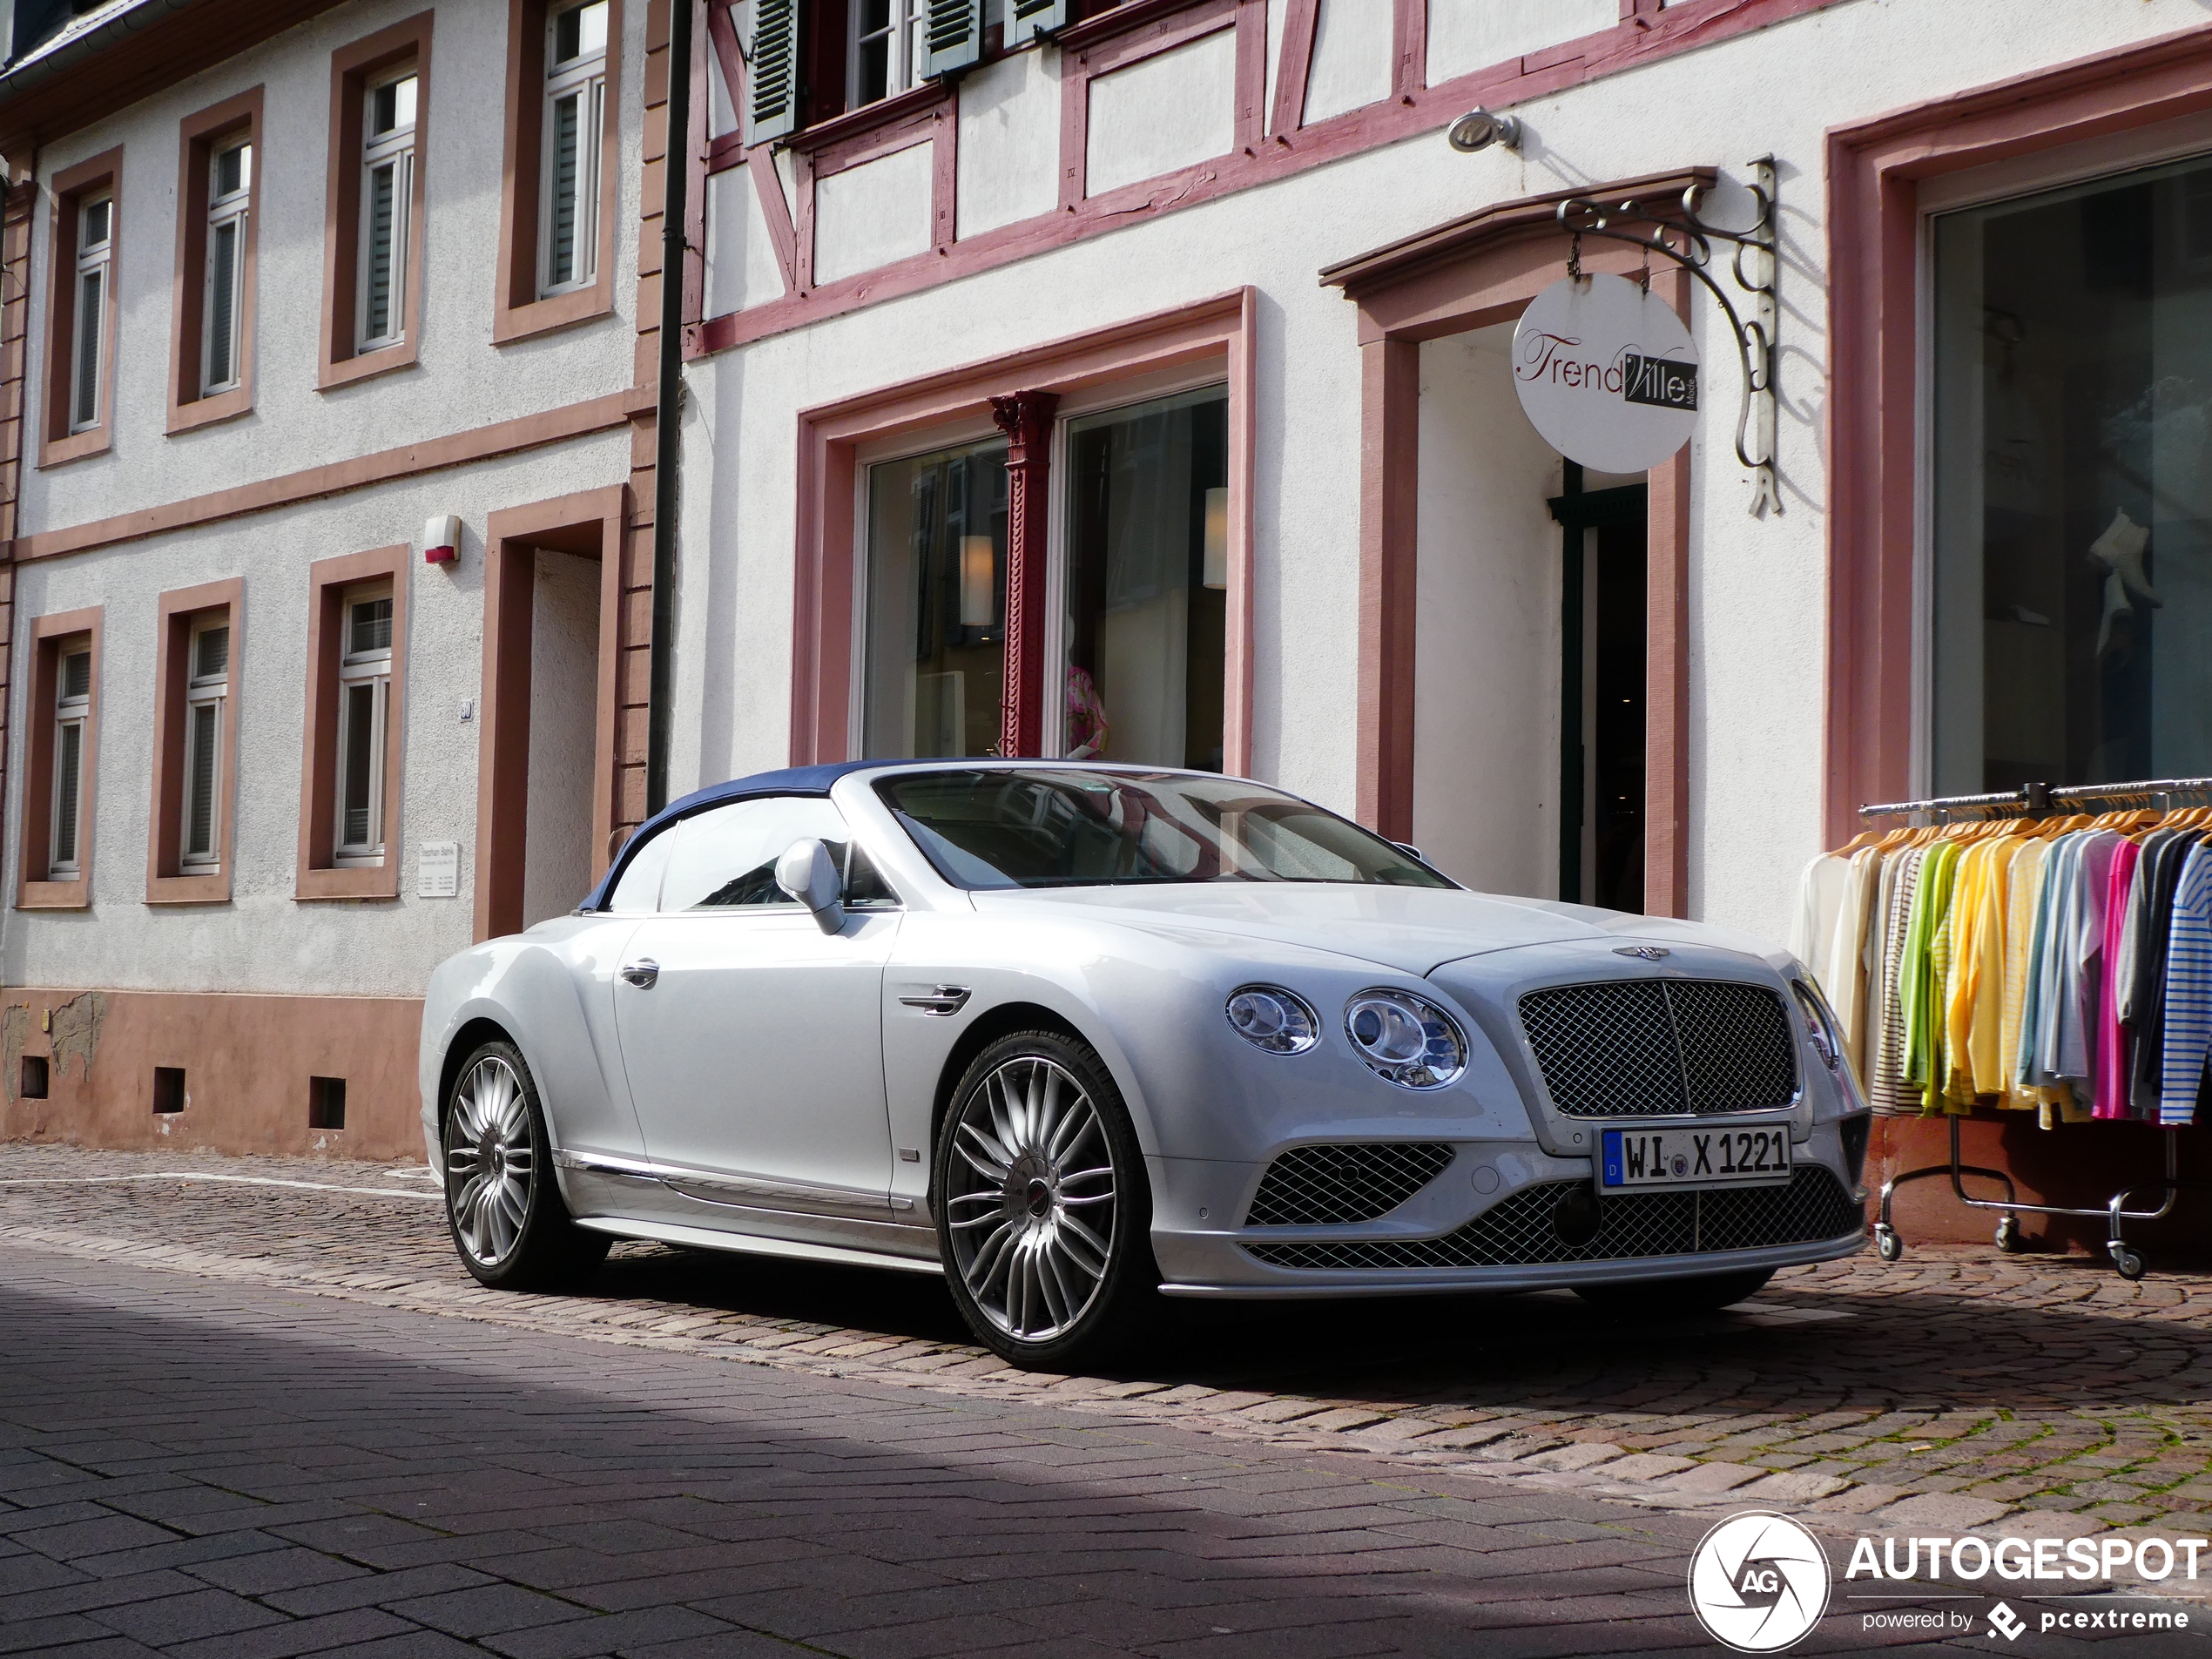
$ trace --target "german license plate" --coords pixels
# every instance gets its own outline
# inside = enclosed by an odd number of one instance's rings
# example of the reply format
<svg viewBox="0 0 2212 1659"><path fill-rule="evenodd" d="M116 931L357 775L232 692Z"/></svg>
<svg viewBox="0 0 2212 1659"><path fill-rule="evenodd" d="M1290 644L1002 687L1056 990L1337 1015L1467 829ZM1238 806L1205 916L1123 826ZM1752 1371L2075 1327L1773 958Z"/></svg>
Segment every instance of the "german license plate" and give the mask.
<svg viewBox="0 0 2212 1659"><path fill-rule="evenodd" d="M1661 1188L1687 1189L1787 1183L1791 1177L1789 1125L1785 1123L1742 1127L1607 1130L1602 1131L1600 1188L1614 1191Z"/></svg>

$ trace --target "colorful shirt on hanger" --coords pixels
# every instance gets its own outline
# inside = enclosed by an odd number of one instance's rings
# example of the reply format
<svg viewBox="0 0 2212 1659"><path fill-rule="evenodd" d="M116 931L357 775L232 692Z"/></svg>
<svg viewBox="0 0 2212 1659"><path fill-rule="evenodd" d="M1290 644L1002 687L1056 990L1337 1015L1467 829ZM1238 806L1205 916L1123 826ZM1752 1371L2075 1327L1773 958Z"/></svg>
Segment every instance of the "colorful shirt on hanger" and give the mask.
<svg viewBox="0 0 2212 1659"><path fill-rule="evenodd" d="M2134 1028L2134 1062L2131 1082L2132 1116L2147 1121L2158 1120L2165 1017L2165 979L2175 896L2189 853L2199 841L2198 831L2159 831L2146 839L2144 853L2138 864L2130 918L2137 922L2128 980L2122 991L2121 1018Z"/></svg>
<svg viewBox="0 0 2212 1659"><path fill-rule="evenodd" d="M2112 831L2086 831L2074 864L2064 915L2061 970L2064 976L2054 1073L2074 1085L2078 1097L2087 1097L2094 1083L2103 975L2103 923L2110 867L2122 837Z"/></svg>
<svg viewBox="0 0 2212 1659"><path fill-rule="evenodd" d="M1871 1059L1866 1071L1869 1097L1877 1110L1892 1114L1918 1110L1919 1099L1905 1076L1905 979L1919 880L1925 856L1923 849L1907 847L1885 858L1881 900L1882 953L1874 1004L1879 1015L1869 1029Z"/></svg>
<svg viewBox="0 0 2212 1659"><path fill-rule="evenodd" d="M2096 1040L2094 1043L2094 1116L2103 1120L2126 1117L2132 1057L2120 1019L2118 995L2122 959L2121 944L2128 916L2134 875L2142 850L2136 842L2122 838L2114 848L2106 883L2101 952L2102 981L2098 990Z"/></svg>
<svg viewBox="0 0 2212 1659"><path fill-rule="evenodd" d="M2000 1095L2004 1085L1999 1056L2002 1028L2006 874L2023 842L2014 837L2000 837L1975 844L1962 859L1960 890L1952 901L1957 922L1956 959L1947 1015L1949 1069L1946 1096L1953 1110L1969 1110L1978 1096Z"/></svg>
<svg viewBox="0 0 2212 1659"><path fill-rule="evenodd" d="M1960 850L1955 842L1942 842L1929 850L1914 904L1920 942L1909 987L1907 1053L1907 1076L1919 1086L1921 1110L1931 1113L1939 1109L1946 1079L1946 1014L1952 949L1952 906Z"/></svg>
<svg viewBox="0 0 2212 1659"><path fill-rule="evenodd" d="M2165 1015L2159 1122L2170 1127L2194 1124L2209 1052L2212 1052L2212 847L2200 843L2190 849L2178 884L2172 912L2165 979Z"/></svg>
<svg viewBox="0 0 2212 1659"><path fill-rule="evenodd" d="M2003 974L1997 1082L2000 1106L2014 1109L2032 1109L2042 1103L2042 1092L2020 1081L2020 1059L2032 945L2044 868L2051 850L2048 842L2030 838L2021 841L2006 872Z"/></svg>
<svg viewBox="0 0 2212 1659"><path fill-rule="evenodd" d="M1865 1021L1870 925L1882 866L1878 852L1870 846L1853 854L1844 877L1832 934L1824 961L1811 964L1842 1030L1844 1046L1861 1077L1866 1074L1858 1064Z"/></svg>

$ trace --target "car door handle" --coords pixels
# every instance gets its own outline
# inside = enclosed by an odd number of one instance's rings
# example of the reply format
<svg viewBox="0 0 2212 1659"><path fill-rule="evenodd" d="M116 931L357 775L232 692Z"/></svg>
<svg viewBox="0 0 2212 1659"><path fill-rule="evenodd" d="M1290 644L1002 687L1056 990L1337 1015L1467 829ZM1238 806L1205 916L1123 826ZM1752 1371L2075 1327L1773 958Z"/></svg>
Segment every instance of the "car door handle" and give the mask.
<svg viewBox="0 0 2212 1659"><path fill-rule="evenodd" d="M642 988L650 988L655 984L660 969L657 961L647 958L624 966L619 971L621 978L629 984Z"/></svg>

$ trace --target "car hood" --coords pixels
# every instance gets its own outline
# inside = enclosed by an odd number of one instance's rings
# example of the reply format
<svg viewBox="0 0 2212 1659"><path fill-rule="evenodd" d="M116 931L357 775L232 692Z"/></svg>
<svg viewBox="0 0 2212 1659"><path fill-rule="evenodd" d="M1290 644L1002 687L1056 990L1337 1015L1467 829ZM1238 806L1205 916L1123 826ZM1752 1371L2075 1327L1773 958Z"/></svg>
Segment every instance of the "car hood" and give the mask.
<svg viewBox="0 0 2212 1659"><path fill-rule="evenodd" d="M979 912L1001 914L1028 908L1182 934L1205 934L1289 944L1365 960L1422 977L1447 961L1517 948L1588 940L1716 941L1712 931L1695 924L1547 901L1453 890L1317 883L1197 883L1012 891L979 890L971 894Z"/></svg>

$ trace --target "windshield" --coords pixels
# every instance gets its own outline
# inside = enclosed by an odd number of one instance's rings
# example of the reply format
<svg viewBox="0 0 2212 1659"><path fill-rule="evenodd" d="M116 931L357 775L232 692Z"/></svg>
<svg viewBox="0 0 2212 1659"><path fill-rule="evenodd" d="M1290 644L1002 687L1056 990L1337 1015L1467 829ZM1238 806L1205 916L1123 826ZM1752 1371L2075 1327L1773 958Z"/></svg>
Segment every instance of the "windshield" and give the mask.
<svg viewBox="0 0 2212 1659"><path fill-rule="evenodd" d="M1386 840L1310 804L1242 780L1170 772L1135 773L1041 765L1020 770L965 769L892 776L875 784L878 792L946 880L970 889L1231 881L1285 881L1375 884L1444 888L1455 885Z"/></svg>

